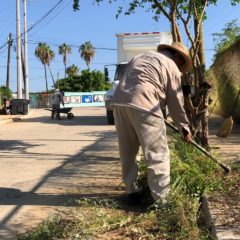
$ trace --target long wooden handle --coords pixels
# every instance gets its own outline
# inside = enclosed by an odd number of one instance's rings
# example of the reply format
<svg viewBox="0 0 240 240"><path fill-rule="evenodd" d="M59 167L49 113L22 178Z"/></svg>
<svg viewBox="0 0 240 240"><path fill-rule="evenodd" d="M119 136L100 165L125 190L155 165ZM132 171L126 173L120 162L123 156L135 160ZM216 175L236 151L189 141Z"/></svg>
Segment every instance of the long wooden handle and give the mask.
<svg viewBox="0 0 240 240"><path fill-rule="evenodd" d="M212 154L198 144L193 140L192 139L190 143L198 149L207 156L211 159L221 167L223 168L226 173L229 173L231 170L231 168L220 161L211 155ZM174 125L170 123L166 120L164 119L166 125L172 129L176 132L180 132L179 131Z"/></svg>

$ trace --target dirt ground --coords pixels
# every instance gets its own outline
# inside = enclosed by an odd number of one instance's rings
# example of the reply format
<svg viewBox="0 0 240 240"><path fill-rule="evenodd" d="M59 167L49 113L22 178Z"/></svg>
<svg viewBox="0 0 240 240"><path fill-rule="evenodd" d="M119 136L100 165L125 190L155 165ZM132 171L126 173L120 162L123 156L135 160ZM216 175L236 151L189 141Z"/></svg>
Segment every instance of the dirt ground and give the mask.
<svg viewBox="0 0 240 240"><path fill-rule="evenodd" d="M215 227L213 230L215 235L220 239L240 239L240 174L240 125L234 124L231 134L226 138L220 138L216 136L217 132L222 125L224 121L224 119L214 114L210 119L209 123L210 135L210 145L213 149L214 153L218 153L218 158L224 163L232 166L232 172L224 177L227 186L226 191L220 192L208 198L208 202L209 206L212 216L212 221Z"/></svg>

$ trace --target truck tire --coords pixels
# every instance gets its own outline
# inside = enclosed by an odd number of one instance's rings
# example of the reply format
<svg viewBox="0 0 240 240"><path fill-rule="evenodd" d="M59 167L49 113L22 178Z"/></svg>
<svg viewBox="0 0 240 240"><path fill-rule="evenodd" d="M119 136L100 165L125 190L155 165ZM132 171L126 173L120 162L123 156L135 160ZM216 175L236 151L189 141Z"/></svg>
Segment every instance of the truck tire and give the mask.
<svg viewBox="0 0 240 240"><path fill-rule="evenodd" d="M114 125L114 120L113 111L109 110L107 110L107 120L108 124L113 125Z"/></svg>

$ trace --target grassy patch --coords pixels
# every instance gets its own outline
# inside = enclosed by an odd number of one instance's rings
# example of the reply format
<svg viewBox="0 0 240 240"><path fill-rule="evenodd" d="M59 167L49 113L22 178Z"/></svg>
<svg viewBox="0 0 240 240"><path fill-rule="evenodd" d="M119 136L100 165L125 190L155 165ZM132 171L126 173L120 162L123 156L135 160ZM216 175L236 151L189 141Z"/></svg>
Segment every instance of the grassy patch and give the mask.
<svg viewBox="0 0 240 240"><path fill-rule="evenodd" d="M222 169L211 160L190 145L182 142L177 135L173 135L169 145L171 152L171 191L165 204L159 203L154 207L145 211L137 209L126 209L115 199L86 199L76 200L79 206L74 210L70 211L66 211L47 220L41 224L31 232L19 238L20 240L76 239L122 239L126 240L130 239L147 240L153 239L164 240L204 240L209 239L208 233L200 229L198 225L198 219L200 199L204 191L209 193L217 189L224 189L222 174ZM145 165L140 162L140 180L144 182L145 176Z"/></svg>

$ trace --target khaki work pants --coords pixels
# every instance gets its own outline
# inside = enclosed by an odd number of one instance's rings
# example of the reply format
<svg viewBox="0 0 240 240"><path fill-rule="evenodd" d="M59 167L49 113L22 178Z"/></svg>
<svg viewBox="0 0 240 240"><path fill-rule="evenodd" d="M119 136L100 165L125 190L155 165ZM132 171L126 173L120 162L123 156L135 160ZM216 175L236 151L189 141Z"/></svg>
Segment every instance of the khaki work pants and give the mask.
<svg viewBox="0 0 240 240"><path fill-rule="evenodd" d="M147 168L147 173L148 183L152 196L155 200L164 199L168 193L170 188L170 164L169 151L167 143L166 130L164 119L158 117L146 112L125 106L114 106L114 114L115 124L118 136L120 159L122 164L122 175L123 181L126 186L127 193L132 193L140 190L140 186L137 185L138 167L136 162L136 158L140 145L142 148Z"/></svg>
<svg viewBox="0 0 240 240"><path fill-rule="evenodd" d="M56 118L59 119L60 119L60 104L52 104L52 112L51 117L53 120L56 113Z"/></svg>

